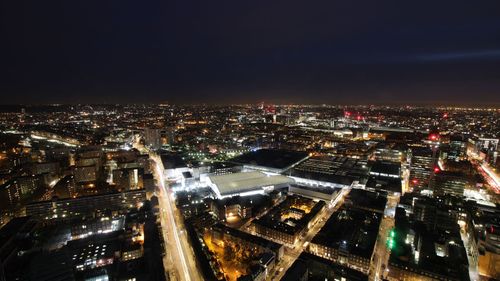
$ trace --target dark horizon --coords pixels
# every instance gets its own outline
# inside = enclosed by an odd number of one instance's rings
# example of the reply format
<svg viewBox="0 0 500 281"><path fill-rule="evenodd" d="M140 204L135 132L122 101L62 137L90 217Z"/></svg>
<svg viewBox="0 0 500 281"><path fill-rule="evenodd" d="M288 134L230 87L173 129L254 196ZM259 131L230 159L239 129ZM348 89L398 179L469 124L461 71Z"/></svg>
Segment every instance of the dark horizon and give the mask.
<svg viewBox="0 0 500 281"><path fill-rule="evenodd" d="M462 3L455 1L421 2L417 4L363 1L358 3L332 1L306 4L299 1L273 2L192 3L154 0L147 3L120 1L75 3L66 1L21 3L15 2L2 3L0 34L5 42L0 47L2 65L0 79L1 104L33 103L38 104L62 103L66 104L121 103L223 104L248 103L341 104L364 104L471 105L500 105L500 35L500 2Z"/></svg>

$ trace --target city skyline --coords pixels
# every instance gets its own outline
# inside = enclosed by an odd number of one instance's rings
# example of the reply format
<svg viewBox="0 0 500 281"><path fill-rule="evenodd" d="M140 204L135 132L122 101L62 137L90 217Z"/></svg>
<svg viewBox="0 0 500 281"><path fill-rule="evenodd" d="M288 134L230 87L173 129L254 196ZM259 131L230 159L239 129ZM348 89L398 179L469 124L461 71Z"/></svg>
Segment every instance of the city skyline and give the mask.
<svg viewBox="0 0 500 281"><path fill-rule="evenodd" d="M281 105L256 103L247 105L218 106L202 105L191 106L155 104L0 106L0 245L0 280L27 280L48 281L63 279L81 281L184 281L314 281L321 280L376 281L427 280L479 281L499 278L500 241L498 230L500 226L500 152L499 109L454 107Z"/></svg>

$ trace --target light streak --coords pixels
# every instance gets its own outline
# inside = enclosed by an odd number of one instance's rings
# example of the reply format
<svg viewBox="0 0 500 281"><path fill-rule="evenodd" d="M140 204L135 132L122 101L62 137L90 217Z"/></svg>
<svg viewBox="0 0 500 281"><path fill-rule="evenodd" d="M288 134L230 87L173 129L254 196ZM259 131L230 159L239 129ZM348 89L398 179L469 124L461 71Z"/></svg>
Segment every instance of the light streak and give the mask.
<svg viewBox="0 0 500 281"><path fill-rule="evenodd" d="M488 165L483 163L480 166L485 173L492 179L494 184L496 184L493 186L497 192L500 187L500 179L497 174L492 171L491 170Z"/></svg>
<svg viewBox="0 0 500 281"><path fill-rule="evenodd" d="M182 249L179 236L177 230L177 226L173 214L173 210L169 199L169 195L164 183L164 176L161 168L159 162L161 160L153 158L155 162L158 175L160 180L160 184L162 189L166 194L165 199L167 206L166 210L168 215L172 230L172 233L174 237L176 247L179 254L182 267L182 270L184 273L185 280L190 281L191 279L190 277L185 255Z"/></svg>

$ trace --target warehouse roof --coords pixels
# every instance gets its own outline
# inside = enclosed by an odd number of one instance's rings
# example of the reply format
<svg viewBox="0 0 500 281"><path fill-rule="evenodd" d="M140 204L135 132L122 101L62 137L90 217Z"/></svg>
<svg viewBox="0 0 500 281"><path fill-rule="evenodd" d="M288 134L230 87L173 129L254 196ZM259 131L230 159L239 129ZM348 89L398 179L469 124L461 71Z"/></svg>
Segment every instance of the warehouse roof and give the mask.
<svg viewBox="0 0 500 281"><path fill-rule="evenodd" d="M258 166L270 168L275 169L284 169L289 167L303 160L308 157L308 153L301 151L296 151L277 149L260 149L260 150L249 152L236 157L228 161L235 163L246 165Z"/></svg>
<svg viewBox="0 0 500 281"><path fill-rule="evenodd" d="M209 178L210 180L216 188L215 192L220 196L235 195L246 192L263 190L261 189L266 186L282 185L292 183L295 181L288 177L280 175L267 175L261 172L241 172L231 174L211 176Z"/></svg>

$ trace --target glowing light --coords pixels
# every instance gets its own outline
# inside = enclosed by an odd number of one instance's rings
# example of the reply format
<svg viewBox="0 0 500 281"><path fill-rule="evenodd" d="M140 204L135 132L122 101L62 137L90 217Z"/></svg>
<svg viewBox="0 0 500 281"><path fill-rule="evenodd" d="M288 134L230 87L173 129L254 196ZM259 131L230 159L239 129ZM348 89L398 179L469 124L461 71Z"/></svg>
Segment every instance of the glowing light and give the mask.
<svg viewBox="0 0 500 281"><path fill-rule="evenodd" d="M435 134L431 134L430 136L429 134L429 138L431 141L435 141L439 139L439 135Z"/></svg>

